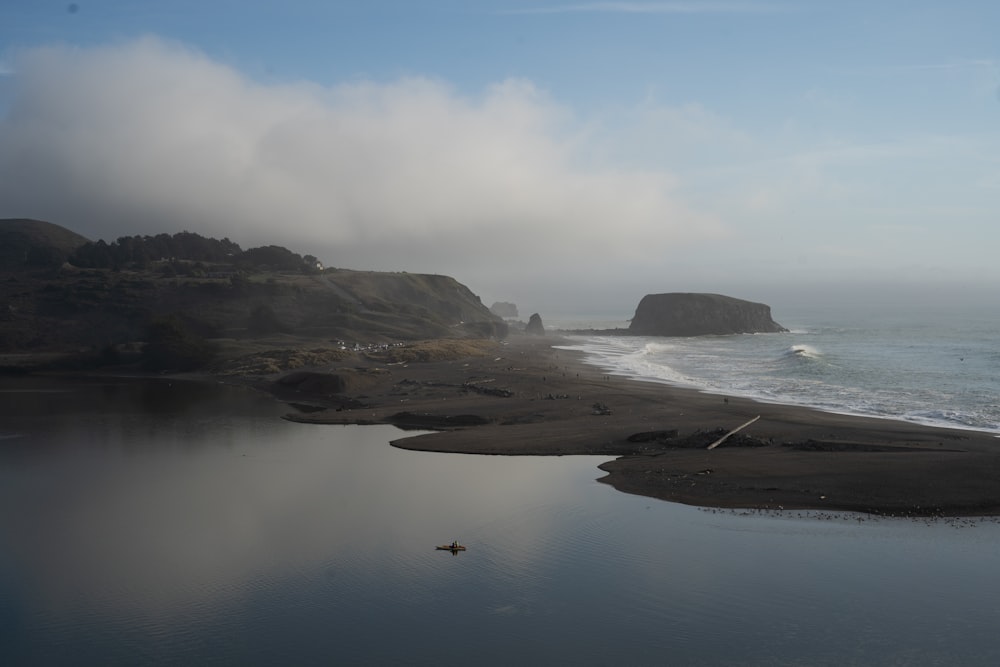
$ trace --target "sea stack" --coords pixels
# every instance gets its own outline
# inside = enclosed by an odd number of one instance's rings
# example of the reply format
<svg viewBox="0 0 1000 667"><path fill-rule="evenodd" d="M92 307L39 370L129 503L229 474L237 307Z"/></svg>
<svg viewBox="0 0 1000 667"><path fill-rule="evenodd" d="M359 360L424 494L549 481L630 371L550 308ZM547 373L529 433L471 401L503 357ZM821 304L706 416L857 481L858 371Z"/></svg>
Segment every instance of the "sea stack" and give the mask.
<svg viewBox="0 0 1000 667"><path fill-rule="evenodd" d="M631 335L670 336L688 336L783 332L787 330L772 319L770 306L717 294L697 293L664 293L645 295L638 305L628 330Z"/></svg>
<svg viewBox="0 0 1000 667"><path fill-rule="evenodd" d="M518 319L518 310L516 304L509 302L494 302L490 307L490 311L497 316L506 319Z"/></svg>
<svg viewBox="0 0 1000 667"><path fill-rule="evenodd" d="M536 313L531 315L526 327L526 333L532 335L545 335L545 332L541 317L538 313Z"/></svg>

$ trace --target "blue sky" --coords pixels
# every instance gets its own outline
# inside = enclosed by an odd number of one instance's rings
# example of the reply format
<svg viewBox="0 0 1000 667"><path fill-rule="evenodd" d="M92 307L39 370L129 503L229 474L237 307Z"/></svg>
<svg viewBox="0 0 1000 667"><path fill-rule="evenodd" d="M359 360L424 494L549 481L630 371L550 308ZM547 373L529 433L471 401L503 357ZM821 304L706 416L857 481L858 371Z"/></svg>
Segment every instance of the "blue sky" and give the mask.
<svg viewBox="0 0 1000 667"><path fill-rule="evenodd" d="M299 0L275 3L125 1L0 2L0 217L33 217L57 222L95 239L185 229L250 245L274 242L345 268L438 272L453 275L489 301L513 300L527 310L553 313L629 311L645 292L718 291L756 300L781 299L788 286L900 284L996 287L1000 281L996 216L1000 195L1000 40L1000 5L989 2L318 2Z"/></svg>

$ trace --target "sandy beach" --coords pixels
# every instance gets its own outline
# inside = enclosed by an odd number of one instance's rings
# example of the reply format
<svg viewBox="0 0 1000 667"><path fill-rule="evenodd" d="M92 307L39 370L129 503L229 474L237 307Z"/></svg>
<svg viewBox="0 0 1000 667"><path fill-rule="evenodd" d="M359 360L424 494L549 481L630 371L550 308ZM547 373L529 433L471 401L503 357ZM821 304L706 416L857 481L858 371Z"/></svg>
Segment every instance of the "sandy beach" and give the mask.
<svg viewBox="0 0 1000 667"><path fill-rule="evenodd" d="M955 516L1000 515L1000 441L990 433L929 427L905 422L825 413L809 409L706 394L690 389L609 376L594 366L583 363L580 353L555 348L565 341L557 337L516 336L503 343L482 344L474 354L427 361L408 359L402 350L350 359L270 387L278 397L299 407L288 419L314 423L347 424L393 423L402 427L436 431L398 439L392 445L412 450L497 455L608 455L600 481L624 492L705 507L854 511L901 516ZM755 421L714 448L708 446L755 417Z"/></svg>

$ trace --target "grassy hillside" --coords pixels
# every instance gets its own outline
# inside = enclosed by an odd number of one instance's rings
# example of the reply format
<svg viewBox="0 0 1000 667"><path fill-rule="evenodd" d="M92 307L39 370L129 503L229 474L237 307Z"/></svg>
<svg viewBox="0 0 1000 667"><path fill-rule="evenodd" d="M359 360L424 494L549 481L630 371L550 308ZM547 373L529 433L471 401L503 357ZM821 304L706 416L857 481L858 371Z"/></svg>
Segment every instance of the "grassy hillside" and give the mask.
<svg viewBox="0 0 1000 667"><path fill-rule="evenodd" d="M316 343L336 348L379 343L437 338L503 337L507 328L469 289L450 276L356 271L337 269L303 271L266 269L234 263L160 259L136 268L78 268L67 263L41 268L17 263L0 268L0 352L8 354L56 351L88 351L92 353L142 348L152 323L167 319L186 335L244 351L267 345L297 346ZM19 239L35 238L26 251L44 254L39 248L64 248L85 239L48 223L31 223L32 234L22 234Z"/></svg>
<svg viewBox="0 0 1000 667"><path fill-rule="evenodd" d="M0 270L15 270L30 266L59 265L76 249L88 242L86 238L61 226L42 221L26 219L0 219Z"/></svg>

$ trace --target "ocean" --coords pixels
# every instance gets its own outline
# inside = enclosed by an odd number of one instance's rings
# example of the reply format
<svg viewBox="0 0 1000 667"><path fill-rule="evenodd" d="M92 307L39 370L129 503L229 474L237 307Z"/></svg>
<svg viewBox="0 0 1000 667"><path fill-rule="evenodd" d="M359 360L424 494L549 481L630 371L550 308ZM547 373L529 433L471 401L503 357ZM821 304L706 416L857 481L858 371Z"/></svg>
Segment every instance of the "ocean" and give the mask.
<svg viewBox="0 0 1000 667"><path fill-rule="evenodd" d="M610 374L694 388L710 393L747 397L766 402L806 406L829 412L878 417L938 426L1000 433L1000 308L983 308L983 304L944 300L929 302L902 301L882 303L845 301L784 307L772 304L773 318L788 329L788 333L691 337L573 336L568 348L583 351L587 361ZM546 325L549 330L627 328L628 320L563 317Z"/></svg>

